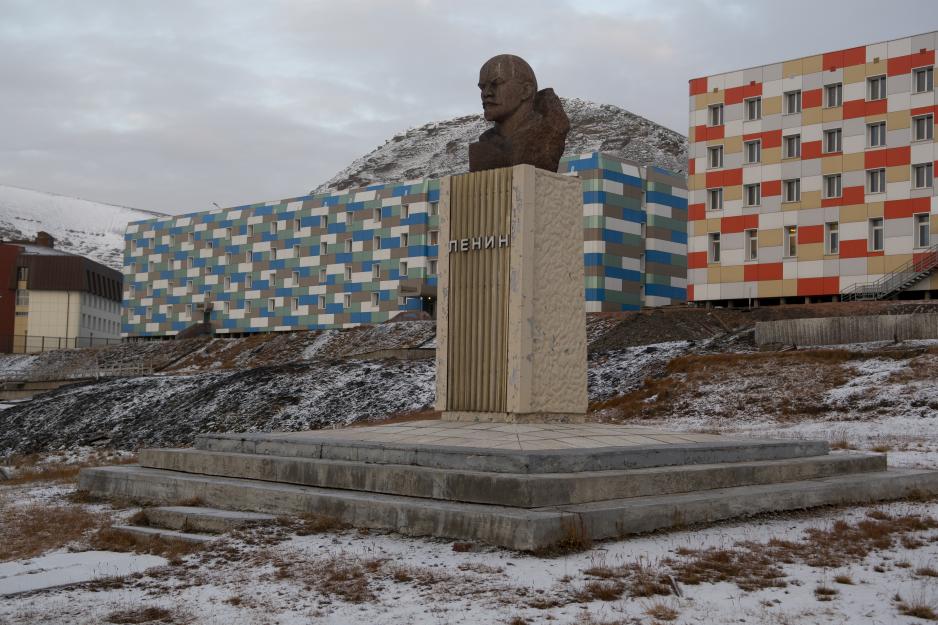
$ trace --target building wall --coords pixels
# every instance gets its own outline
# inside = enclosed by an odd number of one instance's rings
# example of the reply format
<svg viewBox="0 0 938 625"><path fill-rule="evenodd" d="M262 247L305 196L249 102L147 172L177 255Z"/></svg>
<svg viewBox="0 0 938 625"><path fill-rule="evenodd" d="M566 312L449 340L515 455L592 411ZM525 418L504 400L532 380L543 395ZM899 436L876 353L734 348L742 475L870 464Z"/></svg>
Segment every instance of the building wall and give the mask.
<svg viewBox="0 0 938 625"><path fill-rule="evenodd" d="M202 307L211 304L211 317L219 331L232 333L341 327L386 321L404 310L420 310L423 304L419 296L436 287L439 180L425 180L413 183L393 184L136 222L127 227L124 267L125 335L173 335L202 318ZM579 174L583 181L587 310L626 310L639 308L642 302L642 233L647 224L649 240L647 303L657 305L685 300L686 192L683 178L662 170L644 168L596 153L564 158L560 171Z"/></svg>
<svg viewBox="0 0 938 625"><path fill-rule="evenodd" d="M855 284L872 282L914 258L922 249L914 235L915 215L925 215L932 245L938 241L938 209L934 186L918 189L912 185L913 165L936 165L935 138L913 141L912 128L916 116L936 115L935 89L913 93L913 70L935 65L936 32L925 34L690 80L688 294L692 302L755 298L833 296ZM886 123L885 146L870 146L868 124ZM871 220L883 219L884 243L881 250L871 245ZM801 91L801 113L785 114L785 94ZM871 99L869 78L885 76L885 99ZM786 137L800 134L800 155L788 158L784 150ZM840 175L841 193L828 197L824 190L825 176ZM885 187L881 193L870 187L869 171L884 168ZM746 165L746 142L760 141L760 162ZM787 202L784 194L787 180L800 180L800 200ZM761 119L748 120L747 99L761 98ZM723 147L723 167L709 167L708 148ZM826 88L839 84L842 96L839 106L828 106ZM758 246L757 259L747 259L747 230L753 230ZM711 207L707 198L709 189L723 189L723 208ZM720 234L720 260L715 263L709 250L710 234ZM756 206L746 205L747 185L756 185L762 197ZM829 249L827 224L837 224L839 249ZM841 146L825 146L825 132L840 130ZM723 105L723 123L711 124L710 106ZM914 285L913 289L938 289L938 276L934 276ZM794 256L783 249L788 228L797 242Z"/></svg>

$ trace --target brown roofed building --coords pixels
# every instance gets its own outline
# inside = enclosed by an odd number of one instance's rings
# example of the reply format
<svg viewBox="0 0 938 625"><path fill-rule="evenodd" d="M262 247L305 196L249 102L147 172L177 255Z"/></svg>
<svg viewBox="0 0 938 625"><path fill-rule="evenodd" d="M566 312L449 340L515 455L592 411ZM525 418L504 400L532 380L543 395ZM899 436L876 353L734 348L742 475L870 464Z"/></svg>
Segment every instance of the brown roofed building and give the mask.
<svg viewBox="0 0 938 625"><path fill-rule="evenodd" d="M40 232L34 241L18 241L0 242L0 353L30 353L51 349L93 346L120 341L122 274L88 258L55 249L54 240L48 233Z"/></svg>

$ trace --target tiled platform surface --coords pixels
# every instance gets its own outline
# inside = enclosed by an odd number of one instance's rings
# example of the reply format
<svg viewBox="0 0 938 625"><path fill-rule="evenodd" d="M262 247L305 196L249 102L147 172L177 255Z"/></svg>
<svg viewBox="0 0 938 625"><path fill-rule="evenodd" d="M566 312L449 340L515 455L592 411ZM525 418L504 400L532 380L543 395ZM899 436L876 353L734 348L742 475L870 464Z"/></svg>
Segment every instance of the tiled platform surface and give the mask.
<svg viewBox="0 0 938 625"><path fill-rule="evenodd" d="M514 424L449 422L428 420L394 424L289 433L238 433L204 434L197 438L195 448L206 451L255 454L388 464L411 465L447 469L518 473L551 473L643 468L659 466L783 459L827 454L828 446L824 441L793 441L738 439L710 434L678 433L643 427L602 424Z"/></svg>

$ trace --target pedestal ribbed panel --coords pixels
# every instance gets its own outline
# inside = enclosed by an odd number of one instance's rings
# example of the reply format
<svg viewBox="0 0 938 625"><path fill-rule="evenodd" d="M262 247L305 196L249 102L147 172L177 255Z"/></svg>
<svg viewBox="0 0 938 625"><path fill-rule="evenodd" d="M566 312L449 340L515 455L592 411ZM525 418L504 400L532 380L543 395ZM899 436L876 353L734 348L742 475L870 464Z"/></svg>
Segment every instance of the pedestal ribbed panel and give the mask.
<svg viewBox="0 0 938 625"><path fill-rule="evenodd" d="M504 412L507 405L507 356L509 241L510 233L512 168L503 168L452 177L450 214L449 293L449 312L447 386L447 410L458 411Z"/></svg>

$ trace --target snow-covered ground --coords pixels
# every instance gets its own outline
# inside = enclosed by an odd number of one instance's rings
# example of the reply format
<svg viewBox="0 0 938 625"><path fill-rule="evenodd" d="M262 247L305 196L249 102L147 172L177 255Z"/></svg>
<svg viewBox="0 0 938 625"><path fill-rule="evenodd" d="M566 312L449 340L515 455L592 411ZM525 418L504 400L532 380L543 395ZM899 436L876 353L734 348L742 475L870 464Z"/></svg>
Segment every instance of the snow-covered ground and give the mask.
<svg viewBox="0 0 938 625"><path fill-rule="evenodd" d="M33 238L38 231L46 231L56 238L56 248L91 258L116 269L121 270L124 246L124 234L127 224L132 221L152 218L157 213L22 188L0 185L0 238L11 239Z"/></svg>

